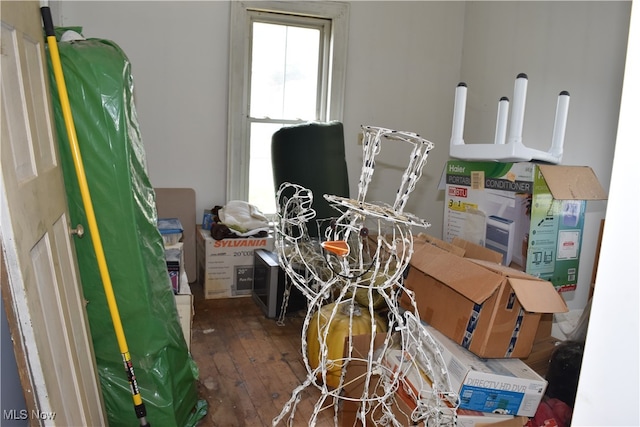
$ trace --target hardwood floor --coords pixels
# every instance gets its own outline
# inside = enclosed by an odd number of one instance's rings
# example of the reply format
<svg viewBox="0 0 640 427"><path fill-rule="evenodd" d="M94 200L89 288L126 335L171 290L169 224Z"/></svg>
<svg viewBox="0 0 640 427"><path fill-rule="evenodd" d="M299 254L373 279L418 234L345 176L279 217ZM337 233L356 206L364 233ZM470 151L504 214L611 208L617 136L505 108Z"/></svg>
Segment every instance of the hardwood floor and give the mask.
<svg viewBox="0 0 640 427"><path fill-rule="evenodd" d="M200 398L208 402L207 413L196 427L246 427L272 426L272 420L279 415L294 390L305 380L307 373L304 367L301 354L301 331L305 310L288 316L281 327L275 320L267 318L251 297L205 300L201 285L195 283L190 285L194 298L194 314L192 333L191 354L199 369L198 389ZM537 340L530 357L524 360L543 377L546 373L550 355L559 340L541 333L541 338ZM289 425L284 421L277 426L307 426L320 392L314 385L303 390L293 421ZM321 412L315 426L321 427L341 425L333 421L333 410L330 408Z"/></svg>
<svg viewBox="0 0 640 427"><path fill-rule="evenodd" d="M296 313L287 317L283 326L279 326L274 319L267 319L251 297L210 300L204 300L201 284L191 284L194 297L194 313L191 350L193 358L199 369L200 378L198 385L200 397L208 402L208 411L197 427L271 426L273 418L277 416L291 396L293 390L302 383L306 376L301 354L301 330L304 312ZM306 426L320 392L312 386L304 391L295 416L293 425ZM325 410L321 414L316 426L333 426L333 411Z"/></svg>

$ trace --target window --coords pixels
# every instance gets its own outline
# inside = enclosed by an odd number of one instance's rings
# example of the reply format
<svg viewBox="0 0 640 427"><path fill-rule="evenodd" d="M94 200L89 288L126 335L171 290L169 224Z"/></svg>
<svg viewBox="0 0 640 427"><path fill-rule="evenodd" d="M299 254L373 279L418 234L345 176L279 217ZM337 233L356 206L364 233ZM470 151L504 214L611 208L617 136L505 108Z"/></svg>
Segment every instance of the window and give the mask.
<svg viewBox="0 0 640 427"><path fill-rule="evenodd" d="M275 213L275 191L272 178L270 147L272 134L282 126L308 121L342 120L342 106L346 57L346 33L348 5L331 2L275 2L267 1L249 2L233 1L231 5L230 71L227 195L227 200L246 200L257 206L266 214Z"/></svg>

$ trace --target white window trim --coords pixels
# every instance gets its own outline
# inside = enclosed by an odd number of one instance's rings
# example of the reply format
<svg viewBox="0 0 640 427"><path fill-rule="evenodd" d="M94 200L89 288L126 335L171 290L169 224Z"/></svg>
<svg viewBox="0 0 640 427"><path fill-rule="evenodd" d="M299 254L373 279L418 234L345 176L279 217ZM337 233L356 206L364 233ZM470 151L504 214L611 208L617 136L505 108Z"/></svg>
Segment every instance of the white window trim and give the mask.
<svg viewBox="0 0 640 427"><path fill-rule="evenodd" d="M257 1L232 1L231 5L229 79L227 165L227 200L248 200L249 141L247 137L248 95L245 89L245 83L249 78L249 68L247 63L249 58L250 41L248 36L250 24L248 10L256 10L272 12L283 12L332 19L332 29L330 55L331 77L327 119L342 121L346 71L349 7L348 3L330 2Z"/></svg>

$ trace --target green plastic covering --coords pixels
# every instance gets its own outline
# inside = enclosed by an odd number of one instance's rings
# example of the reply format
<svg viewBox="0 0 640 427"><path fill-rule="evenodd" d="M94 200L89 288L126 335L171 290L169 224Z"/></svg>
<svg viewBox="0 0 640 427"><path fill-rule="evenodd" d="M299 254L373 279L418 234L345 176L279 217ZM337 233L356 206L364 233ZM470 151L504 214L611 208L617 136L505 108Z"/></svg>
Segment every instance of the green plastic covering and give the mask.
<svg viewBox="0 0 640 427"><path fill-rule="evenodd" d="M198 369L189 352L181 329L171 284L167 271L162 237L157 228L157 214L154 191L146 172L145 156L133 98L133 81L130 64L124 52L112 41L98 39L58 43L59 51L82 158L111 280L141 396L147 410L147 421L153 426L193 426L207 413L206 401L198 399L197 388ZM135 426L140 424L135 412L131 391L108 307L79 188L50 59L47 54L56 127L72 225L83 224L86 233L83 239L74 239L96 360L105 408L110 426Z"/></svg>

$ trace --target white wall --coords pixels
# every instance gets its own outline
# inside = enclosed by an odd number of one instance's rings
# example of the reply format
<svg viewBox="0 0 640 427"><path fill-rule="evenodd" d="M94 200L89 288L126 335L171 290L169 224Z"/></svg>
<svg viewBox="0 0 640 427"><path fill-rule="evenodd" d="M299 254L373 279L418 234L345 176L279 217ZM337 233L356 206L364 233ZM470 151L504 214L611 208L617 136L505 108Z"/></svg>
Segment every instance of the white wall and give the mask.
<svg viewBox="0 0 640 427"><path fill-rule="evenodd" d="M606 222L591 315L573 421L573 426L640 426L640 353L639 349L640 319L638 308L640 304L640 268L638 262L640 258L640 206L636 185L630 190L637 177L637 146L640 123L638 119L640 92L640 10L636 1L632 15L619 126L617 135Z"/></svg>
<svg viewBox="0 0 640 427"><path fill-rule="evenodd" d="M59 25L84 27L84 36L111 39L121 46L131 61L135 85L136 105L152 183L158 187L191 187L196 190L198 215L203 209L225 203L228 73L229 3L216 1L202 2L139 2L63 1L52 7L60 12ZM344 119L351 187L355 194L361 163L360 148L356 142L360 125L373 125L417 132L437 144L432 163L406 210L432 220L434 235L441 235L442 211L438 202L437 181L448 154L449 118L453 103L451 92L458 80L462 47L464 2L358 2L351 2L349 50ZM391 180L373 181L369 199L390 201L400 176ZM403 166L406 159L387 159L391 165ZM379 176L386 172L380 166Z"/></svg>
<svg viewBox="0 0 640 427"><path fill-rule="evenodd" d="M127 55L131 63L135 89L136 108L147 158L150 180L155 187L187 187L195 189L197 199L196 222L201 223L203 210L225 202L227 121L229 22L230 6L226 1L62 1L52 5L52 10L58 10L60 18L54 25L82 26L84 37L108 39L117 43Z"/></svg>
<svg viewBox="0 0 640 427"><path fill-rule="evenodd" d="M435 144L421 178L405 209L433 223L429 233L441 237L443 213L442 197L437 188L444 165L448 157L448 143L453 102L453 89L458 82L462 55L464 2L351 2L344 123L352 193L355 197L361 165L361 146L356 144L360 125L373 125L417 133ZM400 149L395 145L383 148L376 161L375 173L367 195L368 200L392 203L408 158L407 146Z"/></svg>

